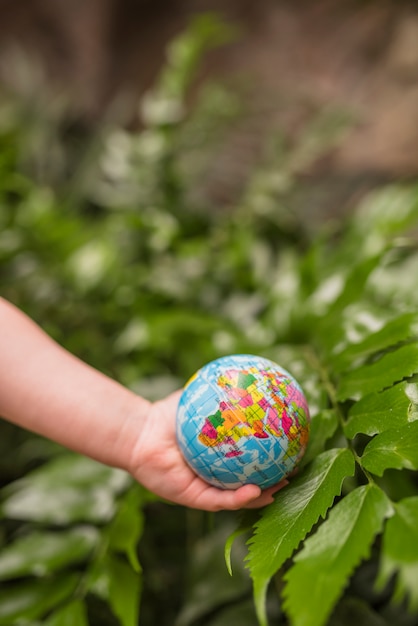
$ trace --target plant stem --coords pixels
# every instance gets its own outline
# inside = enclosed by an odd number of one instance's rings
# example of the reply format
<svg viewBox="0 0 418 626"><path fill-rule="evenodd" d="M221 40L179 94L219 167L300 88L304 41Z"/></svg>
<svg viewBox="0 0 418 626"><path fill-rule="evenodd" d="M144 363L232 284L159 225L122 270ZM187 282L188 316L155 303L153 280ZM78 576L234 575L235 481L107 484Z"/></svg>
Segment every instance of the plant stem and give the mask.
<svg viewBox="0 0 418 626"><path fill-rule="evenodd" d="M358 455L354 447L352 440L347 438L344 433L345 417L341 405L338 400L336 389L326 367L323 364L312 347L308 345L305 350L305 354L308 361L318 373L321 381L327 393L331 405L336 415L343 433L347 442L347 446L352 453L357 464L360 468L370 484L374 484L375 482L371 474L362 466L361 459Z"/></svg>

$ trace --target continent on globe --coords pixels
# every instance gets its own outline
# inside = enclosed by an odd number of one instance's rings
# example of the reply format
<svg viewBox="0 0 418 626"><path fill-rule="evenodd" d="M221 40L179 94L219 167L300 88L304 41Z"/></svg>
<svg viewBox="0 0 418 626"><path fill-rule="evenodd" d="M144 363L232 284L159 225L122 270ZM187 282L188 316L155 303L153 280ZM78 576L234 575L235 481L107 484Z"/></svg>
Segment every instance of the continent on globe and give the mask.
<svg viewBox="0 0 418 626"><path fill-rule="evenodd" d="M187 462L195 472L208 482L218 487L234 489L243 484L253 483L265 488L278 482L292 471L303 456L308 442L310 417L306 399L298 383L287 371L268 359L251 355L233 355L215 360L201 368L186 384L179 403L176 428L179 446Z"/></svg>

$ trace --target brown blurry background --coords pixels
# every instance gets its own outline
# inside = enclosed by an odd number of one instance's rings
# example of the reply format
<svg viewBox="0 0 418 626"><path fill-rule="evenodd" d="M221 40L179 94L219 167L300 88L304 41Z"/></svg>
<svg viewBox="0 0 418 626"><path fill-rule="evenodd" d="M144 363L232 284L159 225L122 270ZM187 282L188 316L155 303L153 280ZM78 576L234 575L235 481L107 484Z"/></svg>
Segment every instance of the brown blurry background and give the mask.
<svg viewBox="0 0 418 626"><path fill-rule="evenodd" d="M76 114L88 122L100 117L121 95L125 95L125 115L134 118L137 99L152 83L163 60L166 43L184 27L191 16L202 11L217 11L241 28L241 37L209 56L204 69L205 75L229 77L245 74L251 81L250 99L253 110L252 131L237 139L240 155L253 154L255 144L276 125L290 134L295 133L311 111L331 106L346 107L354 118L353 129L338 148L317 166L318 179L333 172L334 180L373 179L379 180L407 178L418 174L418 3L401 0L298 0L137 0L0 0L0 18L1 82L9 88L19 90L25 80L16 70L16 59L51 85L69 95Z"/></svg>

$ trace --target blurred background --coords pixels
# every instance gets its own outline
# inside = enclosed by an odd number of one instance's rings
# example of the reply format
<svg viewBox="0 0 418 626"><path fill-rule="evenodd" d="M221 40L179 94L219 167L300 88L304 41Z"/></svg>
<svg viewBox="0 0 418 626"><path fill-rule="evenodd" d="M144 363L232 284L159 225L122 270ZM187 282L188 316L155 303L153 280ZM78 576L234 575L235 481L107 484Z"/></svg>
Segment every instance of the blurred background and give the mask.
<svg viewBox="0 0 418 626"><path fill-rule="evenodd" d="M151 400L180 387L199 366L213 358L233 352L251 352L273 357L303 381L313 410L322 402L318 382L301 356L300 346L315 340L315 323L337 296L355 259L375 253L390 230L413 218L417 189L402 189L418 177L418 9L415 0L89 0L0 0L0 292L27 312L67 349ZM237 518L225 513L212 516L159 502L110 468L105 469L4 422L0 423L0 624L124 626L191 626L256 625L250 581L242 562L246 547L238 545L234 578L227 574L221 549ZM390 311L417 307L416 274L418 263L415 244L394 256L410 264L391 274L382 270L372 287L366 316L347 316L343 324L361 335L370 319L383 321ZM340 307L362 295L366 279L360 270ZM274 592L267 607L276 624L287 624ZM334 257L329 251L348 231L351 238ZM349 221L364 200L367 218ZM372 237L373 224L382 229L377 239ZM339 613L334 624L346 624Z"/></svg>
<svg viewBox="0 0 418 626"><path fill-rule="evenodd" d="M208 173L213 191L221 202L239 188L259 154L260 146L273 129L277 128L293 141L306 123L319 109L335 107L351 117L352 129L336 149L322 156L315 165L315 193L309 203L330 206L321 193L321 183L331 176L336 206L347 201L347 192L360 190L370 182L416 175L418 164L418 86L418 15L414 1L329 0L292 2L271 0L255 3L245 0L175 0L171 2L139 0L92 0L69 3L58 0L12 1L2 0L0 29L1 61L0 79L5 89L31 101L51 93L51 99L65 101L68 132L76 132L96 124L106 116L124 125L138 125L137 102L153 83L164 61L166 46L172 37L183 29L193 15L214 10L238 31L232 41L206 55L199 73L201 82L215 77L230 81L246 81L246 113L249 117L223 147L220 164Z"/></svg>

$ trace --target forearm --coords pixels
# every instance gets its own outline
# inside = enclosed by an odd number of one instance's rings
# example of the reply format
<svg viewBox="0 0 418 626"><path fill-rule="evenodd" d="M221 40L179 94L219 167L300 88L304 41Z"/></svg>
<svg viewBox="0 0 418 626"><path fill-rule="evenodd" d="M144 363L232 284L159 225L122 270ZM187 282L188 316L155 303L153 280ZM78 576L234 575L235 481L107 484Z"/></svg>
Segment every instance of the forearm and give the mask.
<svg viewBox="0 0 418 626"><path fill-rule="evenodd" d="M141 420L145 419L150 406L148 402L70 354L51 339L32 321L10 304L0 298L0 416L23 427L43 435L65 446L108 464L128 469L135 438L141 430Z"/></svg>

